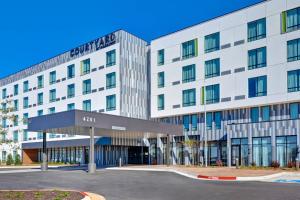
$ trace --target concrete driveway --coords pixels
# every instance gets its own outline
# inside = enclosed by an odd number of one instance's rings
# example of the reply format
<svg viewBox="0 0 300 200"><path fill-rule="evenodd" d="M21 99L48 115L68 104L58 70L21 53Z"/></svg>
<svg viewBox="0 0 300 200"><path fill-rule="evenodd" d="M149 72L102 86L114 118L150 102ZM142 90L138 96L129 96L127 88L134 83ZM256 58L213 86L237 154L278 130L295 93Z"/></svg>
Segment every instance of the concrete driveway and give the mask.
<svg viewBox="0 0 300 200"><path fill-rule="evenodd" d="M88 191L104 195L109 200L180 200L236 200L240 199L247 200L292 200L299 199L300 195L300 189L299 184L269 183L253 182L219 182L195 180L172 173L168 172L121 171L111 171L103 169L92 175L80 170L70 171L57 170L45 172L36 172L0 174L0 189L39 189L58 188L73 189L83 191Z"/></svg>

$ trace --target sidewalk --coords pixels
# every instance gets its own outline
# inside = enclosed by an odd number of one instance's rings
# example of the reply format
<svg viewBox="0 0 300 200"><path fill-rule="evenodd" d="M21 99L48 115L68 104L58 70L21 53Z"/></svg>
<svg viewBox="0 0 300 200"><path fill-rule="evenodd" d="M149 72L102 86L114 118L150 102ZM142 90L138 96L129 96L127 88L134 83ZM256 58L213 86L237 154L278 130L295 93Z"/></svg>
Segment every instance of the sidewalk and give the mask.
<svg viewBox="0 0 300 200"><path fill-rule="evenodd" d="M153 171L161 171L172 172L191 178L195 179L210 180L229 180L234 181L232 180L243 181L255 181L272 180L276 180L279 178L287 176L300 177L300 172L290 170L276 169L246 169L240 168L242 169L237 169L233 167L229 168L230 167L210 167L204 168L206 167L188 166L170 166L168 167L164 165L155 165L151 166L147 165L141 166L127 166L119 168L107 168L113 170L130 170Z"/></svg>

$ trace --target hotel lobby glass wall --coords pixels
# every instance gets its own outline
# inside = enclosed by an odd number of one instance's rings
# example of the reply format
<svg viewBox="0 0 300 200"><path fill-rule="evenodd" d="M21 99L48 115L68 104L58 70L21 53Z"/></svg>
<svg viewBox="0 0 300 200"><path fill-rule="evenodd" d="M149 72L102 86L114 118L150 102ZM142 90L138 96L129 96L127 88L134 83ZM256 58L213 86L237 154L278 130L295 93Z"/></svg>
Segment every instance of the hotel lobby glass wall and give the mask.
<svg viewBox="0 0 300 200"><path fill-rule="evenodd" d="M287 164L295 161L297 154L297 136L279 136L277 137L276 138L276 152L277 160L279 163L281 167L289 165Z"/></svg>
<svg viewBox="0 0 300 200"><path fill-rule="evenodd" d="M236 164L236 160L237 158L239 162L238 164L242 166L247 166L249 165L248 161L249 155L248 138L233 138L235 139L231 139L231 163L234 167L237 163Z"/></svg>
<svg viewBox="0 0 300 200"><path fill-rule="evenodd" d="M271 137L257 137L252 139L253 147L253 163L257 166L270 166L271 164L272 156Z"/></svg>

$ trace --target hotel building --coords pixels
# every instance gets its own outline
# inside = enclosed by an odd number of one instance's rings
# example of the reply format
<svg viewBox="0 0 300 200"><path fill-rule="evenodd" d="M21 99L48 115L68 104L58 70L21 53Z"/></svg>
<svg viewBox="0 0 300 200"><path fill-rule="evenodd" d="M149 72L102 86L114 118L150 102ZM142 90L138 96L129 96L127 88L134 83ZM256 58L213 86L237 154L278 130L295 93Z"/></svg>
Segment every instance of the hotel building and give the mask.
<svg viewBox="0 0 300 200"><path fill-rule="evenodd" d="M173 137L171 141L171 163L175 164L240 165L270 166L274 160L282 166L292 165L299 156L300 127L300 2L296 0L268 0L154 39L149 45L143 40L121 30L104 36L36 65L0 80L0 89L2 100L2 108L8 107L8 103L12 104L13 109L12 113L20 119L75 109L97 112L182 125L183 129L182 136ZM95 145L97 165L116 165L119 157L123 157L124 163L167 164L166 137L144 138L145 139L99 137ZM23 162L40 162L41 133L26 132L26 120L12 122L2 119L2 126L9 128L5 139L14 140L17 147L22 142L21 150L5 143L0 146L0 159L5 160L8 153L17 154L22 152ZM48 150L48 160L55 162L75 162L86 163L89 139L83 136L53 134L48 134L49 145ZM137 159L138 155L142 152L142 159Z"/></svg>

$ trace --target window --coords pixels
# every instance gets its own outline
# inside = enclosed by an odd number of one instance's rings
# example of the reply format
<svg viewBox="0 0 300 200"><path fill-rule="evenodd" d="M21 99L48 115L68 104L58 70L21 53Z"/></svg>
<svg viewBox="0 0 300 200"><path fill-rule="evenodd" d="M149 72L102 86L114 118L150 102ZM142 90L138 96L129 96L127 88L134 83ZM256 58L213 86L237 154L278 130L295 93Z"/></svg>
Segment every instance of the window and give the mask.
<svg viewBox="0 0 300 200"><path fill-rule="evenodd" d="M218 76L220 76L220 60L219 58L217 59L210 60L205 62L205 78L210 78Z"/></svg>
<svg viewBox="0 0 300 200"><path fill-rule="evenodd" d="M19 116L17 115L15 115L13 119L13 124L14 126L18 126L19 122L18 124L19 120Z"/></svg>
<svg viewBox="0 0 300 200"><path fill-rule="evenodd" d="M195 71L195 66L194 64L192 65L184 66L182 69L182 82L185 83L195 81L196 72Z"/></svg>
<svg viewBox="0 0 300 200"><path fill-rule="evenodd" d="M288 41L287 44L287 61L290 62L300 60L300 39L296 39L294 40Z"/></svg>
<svg viewBox="0 0 300 200"><path fill-rule="evenodd" d="M250 109L251 122L254 123L259 122L259 108L258 107L254 107Z"/></svg>
<svg viewBox="0 0 300 200"><path fill-rule="evenodd" d="M276 155L277 159L276 159L279 163L281 167L287 166L289 162L295 162L295 161L297 157L297 136L295 135L291 135L293 136L280 136L276 137Z"/></svg>
<svg viewBox="0 0 300 200"><path fill-rule="evenodd" d="M248 23L248 42L249 42L261 39L266 37L266 19L264 18L262 19L261 19L251 22Z"/></svg>
<svg viewBox="0 0 300 200"><path fill-rule="evenodd" d="M157 103L158 101L157 105L157 109L160 110L164 110L164 94L160 94L159 96L158 94Z"/></svg>
<svg viewBox="0 0 300 200"><path fill-rule="evenodd" d="M23 84L23 92L28 92L29 90L29 82L28 81L24 81Z"/></svg>
<svg viewBox="0 0 300 200"><path fill-rule="evenodd" d="M157 78L158 82L157 85L158 83L158 88L160 88L164 87L164 81L165 83L164 76L164 72L159 72L158 75L158 80Z"/></svg>
<svg viewBox="0 0 300 200"><path fill-rule="evenodd" d="M264 67L266 67L267 63L266 47L262 47L262 48L255 49L248 51L248 68L249 70Z"/></svg>
<svg viewBox="0 0 300 200"><path fill-rule="evenodd" d="M262 117L262 121L270 121L270 107L268 106L263 106L261 109L262 115L261 113Z"/></svg>
<svg viewBox="0 0 300 200"><path fill-rule="evenodd" d="M7 89L5 88L3 89L2 90L2 99L5 99L7 95Z"/></svg>
<svg viewBox="0 0 300 200"><path fill-rule="evenodd" d="M209 35L205 36L205 46L204 44L205 53L207 53L219 50L220 48L220 35L218 31L217 33L216 33Z"/></svg>
<svg viewBox="0 0 300 200"><path fill-rule="evenodd" d="M157 56L157 65L164 65L164 49L162 49L158 51Z"/></svg>
<svg viewBox="0 0 300 200"><path fill-rule="evenodd" d="M256 165L257 166L270 166L271 164L272 154L271 137L259 137L255 138L252 138L252 143L253 161Z"/></svg>
<svg viewBox="0 0 300 200"><path fill-rule="evenodd" d="M56 100L56 89L53 89L49 91L49 102L55 102Z"/></svg>
<svg viewBox="0 0 300 200"><path fill-rule="evenodd" d="M43 105L43 93L38 93L37 102L38 105Z"/></svg>
<svg viewBox="0 0 300 200"><path fill-rule="evenodd" d="M90 59L86 59L86 60L81 61L80 65L81 63L81 75L89 74L90 72Z"/></svg>
<svg viewBox="0 0 300 200"><path fill-rule="evenodd" d="M13 140L14 142L18 142L18 131L17 130L13 132Z"/></svg>
<svg viewBox="0 0 300 200"><path fill-rule="evenodd" d="M70 98L74 97L75 95L75 84L71 84L67 86L67 97Z"/></svg>
<svg viewBox="0 0 300 200"><path fill-rule="evenodd" d="M23 100L23 108L25 109L29 107L29 98L28 97L24 97Z"/></svg>
<svg viewBox="0 0 300 200"><path fill-rule="evenodd" d="M109 111L116 110L116 95L109 95L111 96L106 96L106 110Z"/></svg>
<svg viewBox="0 0 300 200"><path fill-rule="evenodd" d="M249 98L262 96L266 96L267 94L267 76L261 76L259 77L249 78L248 81L248 92Z"/></svg>
<svg viewBox="0 0 300 200"><path fill-rule="evenodd" d="M106 74L106 89L108 89L115 88L116 86L116 74L115 72L111 72L113 73Z"/></svg>
<svg viewBox="0 0 300 200"><path fill-rule="evenodd" d="M24 113L23 116L23 125L27 125L28 124L28 120L29 116L28 113Z"/></svg>
<svg viewBox="0 0 300 200"><path fill-rule="evenodd" d="M18 100L14 100L14 109L13 107L14 111L18 111L19 109L19 101Z"/></svg>
<svg viewBox="0 0 300 200"><path fill-rule="evenodd" d="M206 86L206 93L205 91L206 95L206 104L209 104L218 103L220 99L220 97L219 92L220 94L219 84L215 84L215 85Z"/></svg>
<svg viewBox="0 0 300 200"><path fill-rule="evenodd" d="M213 113L211 112L207 112L206 115L206 128L207 130L211 130L212 128L213 117Z"/></svg>
<svg viewBox="0 0 300 200"><path fill-rule="evenodd" d="M7 119L8 118L4 117L2 119L2 126L3 128L7 128ZM2 135L2 136L6 136L6 133L5 133L3 134Z"/></svg>
<svg viewBox="0 0 300 200"><path fill-rule="evenodd" d="M191 121L192 127L192 131L197 131L198 125L198 118L197 114L193 114L192 116L191 114Z"/></svg>
<svg viewBox="0 0 300 200"><path fill-rule="evenodd" d="M56 71L52 71L51 73L50 71L49 79L49 83L50 85L56 83Z"/></svg>
<svg viewBox="0 0 300 200"><path fill-rule="evenodd" d="M184 131L189 131L190 120L190 116L188 115L184 115L183 118L183 125Z"/></svg>
<svg viewBox="0 0 300 200"><path fill-rule="evenodd" d="M293 9L283 12L283 17L282 22L283 32L288 32L298 30L300 27L300 7Z"/></svg>
<svg viewBox="0 0 300 200"><path fill-rule="evenodd" d="M112 50L106 53L106 65L107 67L112 66L116 64L116 50Z"/></svg>
<svg viewBox="0 0 300 200"><path fill-rule="evenodd" d="M193 40L192 40L182 43L182 59L186 59L197 56L198 46L198 41L199 40L195 39Z"/></svg>
<svg viewBox="0 0 300 200"><path fill-rule="evenodd" d="M74 78L75 76L75 66L73 63L71 66L70 64L67 68L67 75L68 79Z"/></svg>
<svg viewBox="0 0 300 200"><path fill-rule="evenodd" d="M3 112L7 112L7 104L5 103L1 103Z"/></svg>
<svg viewBox="0 0 300 200"><path fill-rule="evenodd" d="M52 107L48 109L48 113L50 114L54 114L55 112L55 107Z"/></svg>
<svg viewBox="0 0 300 200"><path fill-rule="evenodd" d="M14 86L14 95L18 95L19 93L19 85L17 84L15 85Z"/></svg>
<svg viewBox="0 0 300 200"><path fill-rule="evenodd" d="M44 87L44 77L45 76L41 75L37 77L37 83L38 81L37 88L39 89Z"/></svg>
<svg viewBox="0 0 300 200"><path fill-rule="evenodd" d="M28 131L24 130L23 131L23 141L27 141L28 139Z"/></svg>
<svg viewBox="0 0 300 200"><path fill-rule="evenodd" d="M84 95L87 94L91 93L91 79L86 79L88 80L84 80L83 83L82 88L83 86L82 90Z"/></svg>
<svg viewBox="0 0 300 200"><path fill-rule="evenodd" d="M183 96L182 102L183 100L183 107L193 106L196 105L196 89L190 89L186 90L183 90L182 95L183 95L182 98Z"/></svg>
<svg viewBox="0 0 300 200"><path fill-rule="evenodd" d="M206 129L211 130L213 126L213 122L214 122L216 130L217 129L221 129L222 116L222 112L220 111L216 112L207 112L206 115Z"/></svg>
<svg viewBox="0 0 300 200"><path fill-rule="evenodd" d="M43 110L38 110L37 112L37 116L42 116L43 114Z"/></svg>
<svg viewBox="0 0 300 200"><path fill-rule="evenodd" d="M290 119L298 119L299 117L299 104L297 103L291 103L290 106Z"/></svg>
<svg viewBox="0 0 300 200"><path fill-rule="evenodd" d="M292 71L288 71L287 74L288 72L287 82L288 88L288 92L295 92L300 91L300 70L296 70Z"/></svg>
<svg viewBox="0 0 300 200"><path fill-rule="evenodd" d="M75 108L75 104L73 103L71 103L67 105L67 109L68 111L76 109Z"/></svg>
<svg viewBox="0 0 300 200"><path fill-rule="evenodd" d="M81 108L85 111L91 111L91 100L86 100L84 101L83 102L83 108Z"/></svg>

